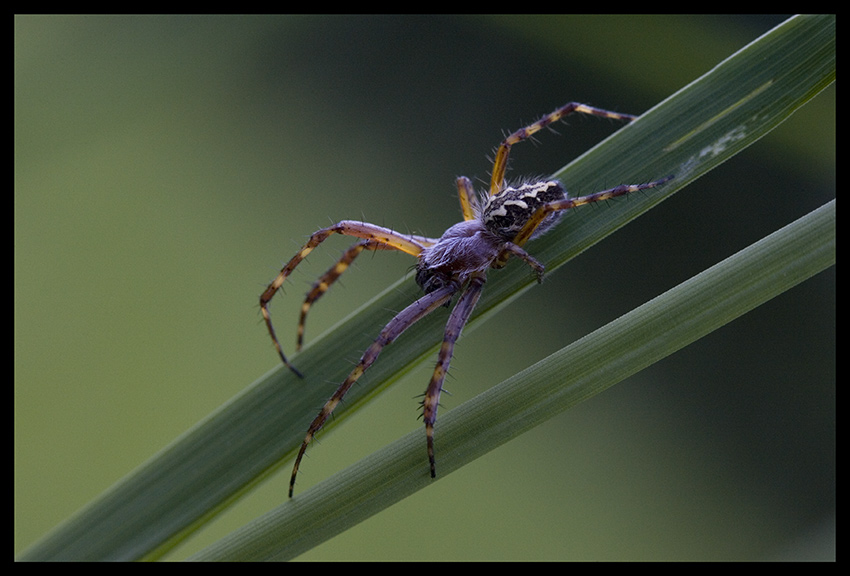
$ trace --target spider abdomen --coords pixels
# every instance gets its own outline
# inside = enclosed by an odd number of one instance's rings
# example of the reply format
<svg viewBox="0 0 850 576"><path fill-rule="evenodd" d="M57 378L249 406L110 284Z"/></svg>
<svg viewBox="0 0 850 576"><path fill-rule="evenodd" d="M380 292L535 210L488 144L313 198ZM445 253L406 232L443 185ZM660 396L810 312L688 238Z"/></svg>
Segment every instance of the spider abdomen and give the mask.
<svg viewBox="0 0 850 576"><path fill-rule="evenodd" d="M567 195L566 191L559 181L540 181L527 183L514 187L507 187L497 194L487 198L481 213L481 221L487 229L505 240L511 241L528 221L539 207L553 201L566 199ZM531 238L539 237L560 220L563 212L557 211L546 217L535 230Z"/></svg>

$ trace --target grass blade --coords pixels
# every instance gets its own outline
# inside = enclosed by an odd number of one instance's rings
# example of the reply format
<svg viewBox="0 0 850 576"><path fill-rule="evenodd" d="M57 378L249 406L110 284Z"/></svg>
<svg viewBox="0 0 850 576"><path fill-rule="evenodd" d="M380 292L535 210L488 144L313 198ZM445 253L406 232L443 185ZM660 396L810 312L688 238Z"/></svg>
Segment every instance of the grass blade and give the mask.
<svg viewBox="0 0 850 576"><path fill-rule="evenodd" d="M835 201L820 208L532 366L446 414L440 421L439 454L441 475L447 474L567 409L599 393L627 377L683 347L835 263ZM246 526L193 557L197 560L284 560L292 558L430 484L428 469L418 464L422 457L421 433L414 431Z"/></svg>
<svg viewBox="0 0 850 576"><path fill-rule="evenodd" d="M275 369L180 438L21 556L33 560L86 560L157 558L291 458L316 411L350 367L337 361L339 349L362 350L392 314L412 300L408 279L392 286L307 347L294 361L309 377L301 382L284 369ZM646 181L674 173L677 180L653 193L611 204L607 209L590 210L528 246L551 271L760 138L835 79L835 17L796 17L761 37L606 140L558 173L569 188L587 189L582 183L612 183ZM445 317L436 314L410 329L396 345L388 348L370 371L369 383L356 388L337 412L331 428L434 351ZM523 265L514 263L491 278L471 323L478 323L533 285L534 279ZM294 522L332 506L343 517L367 501L347 499L344 507L333 501L334 493L327 484L283 505ZM246 529L257 557L292 556L303 546L260 553L270 539L281 538L275 523L279 511ZM452 451L452 412L440 419L441 464L447 472L474 457L474 452ZM325 521L315 532L308 525L291 525L292 532L320 542L351 522L354 516ZM411 465L404 476L390 477L396 495L419 483L420 467ZM231 539L204 557L234 558ZM752 288L746 278L736 277L733 291L743 293ZM383 450L375 456L381 465L396 466ZM795 257L770 244L787 266ZM509 431L513 425L506 420L494 423ZM417 434L416 454L421 458L421 434ZM356 467L375 466L373 457ZM681 346L688 338L677 336ZM481 446L495 445L497 438Z"/></svg>

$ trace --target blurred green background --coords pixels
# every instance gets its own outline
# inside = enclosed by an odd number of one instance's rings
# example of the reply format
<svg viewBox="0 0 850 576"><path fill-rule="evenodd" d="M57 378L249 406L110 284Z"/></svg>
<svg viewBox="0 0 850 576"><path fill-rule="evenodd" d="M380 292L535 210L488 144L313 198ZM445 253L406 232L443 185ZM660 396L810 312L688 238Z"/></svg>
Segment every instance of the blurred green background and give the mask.
<svg viewBox="0 0 850 576"><path fill-rule="evenodd" d="M571 100L639 114L786 18L782 16L498 17L15 17L15 549L18 553L278 363L257 309L257 295L312 230L342 218L356 218L434 236L460 218L453 181L459 175L487 179L490 153L506 133ZM835 463L835 276L832 268L698 342L302 556L312 560L702 560L829 559L834 557ZM835 96L834 85L764 139L574 261L460 342L443 402L447 410L830 200L835 194ZM414 371L313 448L299 478L304 488L418 426L416 398L428 382L429 365ZM315 336L410 269L409 257L367 254L313 310L307 337ZM618 127L606 120L573 117L556 131L514 149L511 174L550 174ZM166 558L181 559L282 502L290 469L278 474ZM300 296L348 243L334 238L299 269L274 311L279 333L291 350ZM356 361L361 350L340 350L340 362ZM589 193L620 182L599 182L573 193Z"/></svg>

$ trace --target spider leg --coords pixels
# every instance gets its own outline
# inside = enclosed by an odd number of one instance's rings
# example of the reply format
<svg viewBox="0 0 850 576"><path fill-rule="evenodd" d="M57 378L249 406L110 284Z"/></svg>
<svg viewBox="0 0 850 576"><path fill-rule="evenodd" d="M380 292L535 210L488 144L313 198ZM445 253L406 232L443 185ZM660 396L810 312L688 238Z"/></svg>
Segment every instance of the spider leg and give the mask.
<svg viewBox="0 0 850 576"><path fill-rule="evenodd" d="M446 325L444 338L438 356L437 364L422 401L423 413L423 419L425 424L427 452L429 460L431 477L436 478L434 442L434 428L443 384L451 362L454 346L469 318L479 298L486 279L484 273L479 272L473 275L468 286L458 301L452 312Z"/></svg>
<svg viewBox="0 0 850 576"><path fill-rule="evenodd" d="M536 229L551 212L566 210L579 206L609 199L641 190L650 189L665 183L674 177L671 175L656 181L642 184L630 185L622 185L606 190L585 196L554 201L540 206L514 238L513 243L519 246L524 245Z"/></svg>
<svg viewBox="0 0 850 576"><path fill-rule="evenodd" d="M302 348L305 328L306 316L311 307L349 267L357 256L364 250L376 250L386 248L386 246L372 240L361 240L350 247L342 254L341 258L314 283L306 296L301 309L297 332L296 352Z"/></svg>
<svg viewBox="0 0 850 576"><path fill-rule="evenodd" d="M421 237L404 235L389 229L372 224L354 221L343 220L330 227L321 229L311 235L308 241L290 261L285 265L277 276L260 296L259 301L262 314L268 330L277 351L283 363L300 378L304 376L288 361L279 342L272 324L268 307L270 301L296 266L314 249L332 234L338 234L360 238L386 249L394 249L418 257L426 245L421 240L432 240Z"/></svg>
<svg viewBox="0 0 850 576"><path fill-rule="evenodd" d="M451 281L444 286L423 296L396 315L384 328L378 337L365 351L357 365L325 404L310 425L300 448L293 467L289 488L289 498L293 495L295 479L303 456L310 442L351 387L376 360L384 347L392 342L408 328L416 322L444 304L461 288L457 282Z"/></svg>
<svg viewBox="0 0 850 576"><path fill-rule="evenodd" d="M477 199L471 182L467 177L462 176L457 178L456 182L459 195L459 199L464 220L468 221L475 219L476 214L479 210L479 204Z"/></svg>
<svg viewBox="0 0 850 576"><path fill-rule="evenodd" d="M575 102L570 102L535 122L511 134L500 144L495 158L491 176L490 195L496 195L504 186L504 178L510 149L512 145L529 138L535 133L547 126L574 112L611 118L621 120L634 120L637 116L605 110Z"/></svg>
<svg viewBox="0 0 850 576"><path fill-rule="evenodd" d="M529 254L522 248L514 243L510 242L506 242L502 254L499 256L506 260L508 255L512 254L522 259L527 264L534 269L537 274L538 283L542 283L545 272L545 267L537 260ZM493 267L498 267L499 260L491 266Z"/></svg>
<svg viewBox="0 0 850 576"><path fill-rule="evenodd" d="M328 270L312 285L311 289L307 294L301 308L299 323L297 329L296 352L302 348L305 328L306 316L311 307L350 266L358 255L364 250L376 250L393 249L386 245L372 240L362 240L348 248L334 266ZM412 235L410 237L427 247L432 245L438 240L425 237Z"/></svg>

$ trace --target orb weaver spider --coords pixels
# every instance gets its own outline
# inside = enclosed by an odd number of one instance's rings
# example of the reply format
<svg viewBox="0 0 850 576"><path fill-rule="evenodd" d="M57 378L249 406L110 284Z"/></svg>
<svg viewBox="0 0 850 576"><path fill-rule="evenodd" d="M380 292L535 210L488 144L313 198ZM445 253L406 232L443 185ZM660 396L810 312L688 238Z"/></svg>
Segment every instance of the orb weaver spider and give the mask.
<svg viewBox="0 0 850 576"><path fill-rule="evenodd" d="M622 185L586 196L570 198L560 181L530 181L509 187L504 180L510 150L513 145L527 139L540 130L574 112L628 121L634 120L636 116L604 110L572 101L505 138L498 147L493 166L489 190L477 197L469 178L459 177L456 181L463 220L447 229L439 239L403 233L365 222L344 220L315 232L259 297L260 308L270 336L283 364L298 376L303 376L288 360L281 347L270 318L269 303L296 266L321 243L334 233L360 239L314 284L303 302L297 332L296 350L301 349L307 312L364 250L398 250L417 258L415 280L425 294L396 315L363 354L359 362L322 408L310 425L296 457L289 484L289 497L292 497L299 466L309 444L350 388L376 360L383 349L416 322L441 306L448 306L455 294L461 293L447 322L435 369L421 402L431 478L436 478L434 431L440 397L455 345L480 296L489 268L502 268L510 256L518 257L536 272L538 282L543 280L544 266L522 248L526 242L547 232L568 209L659 186L671 179L672 175L649 183Z"/></svg>

